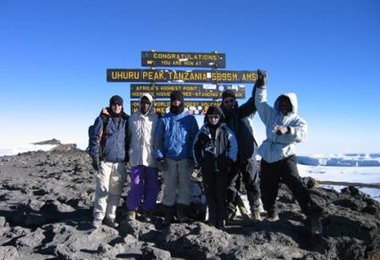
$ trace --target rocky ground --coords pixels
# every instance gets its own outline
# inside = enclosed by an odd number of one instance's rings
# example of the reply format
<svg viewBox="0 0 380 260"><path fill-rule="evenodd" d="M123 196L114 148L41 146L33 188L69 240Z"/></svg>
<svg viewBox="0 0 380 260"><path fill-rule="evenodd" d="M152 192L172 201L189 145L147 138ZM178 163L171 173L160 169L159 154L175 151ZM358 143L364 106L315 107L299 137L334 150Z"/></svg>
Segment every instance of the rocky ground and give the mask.
<svg viewBox="0 0 380 260"><path fill-rule="evenodd" d="M187 224L174 223L168 227L162 226L160 214L147 220L125 221L126 210L121 206L118 211L119 228L115 229L104 225L98 229L92 229L90 225L95 184L93 173L88 155L71 145L58 145L54 150L47 152L30 152L17 155L0 157L0 259L380 259L380 204L352 187L348 187L340 193L330 190L315 187L311 189L314 198L324 206L326 214L323 220L324 234L319 237L310 237L303 228L304 217L298 205L284 186L279 195L280 220L276 222L245 223L238 220L222 231L198 221Z"/></svg>

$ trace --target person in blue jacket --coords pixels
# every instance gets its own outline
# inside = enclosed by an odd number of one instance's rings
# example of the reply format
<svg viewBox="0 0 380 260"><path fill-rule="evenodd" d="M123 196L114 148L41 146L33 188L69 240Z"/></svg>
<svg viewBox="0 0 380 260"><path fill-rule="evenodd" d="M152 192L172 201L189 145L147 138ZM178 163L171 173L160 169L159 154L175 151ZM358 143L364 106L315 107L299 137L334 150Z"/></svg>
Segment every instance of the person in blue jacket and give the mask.
<svg viewBox="0 0 380 260"><path fill-rule="evenodd" d="M198 131L198 125L194 116L189 114L184 110L185 106L183 95L181 91L172 91L170 97L171 103L170 112L160 118L155 134L155 157L160 163L162 170L164 183L164 187L162 203L166 209L164 224L169 224L174 220L175 208L177 217L180 222L185 222L189 221L186 211L191 199L190 181L193 168L192 148L193 142Z"/></svg>
<svg viewBox="0 0 380 260"><path fill-rule="evenodd" d="M221 229L225 228L225 221L227 217L227 211L226 200L228 181L228 174L230 169L237 158L238 148L237 141L233 132L226 126L223 111L218 106L210 106L207 111L205 118L205 123L197 134L194 144L194 156L195 166L201 168L203 182L205 189L206 201L209 213L208 224Z"/></svg>
<svg viewBox="0 0 380 260"><path fill-rule="evenodd" d="M126 136L128 128L128 120L129 116L123 111L123 100L120 96L116 95L111 97L108 108L107 106L96 119L94 125L94 134L90 137L89 152L92 159L92 165L96 172L95 176L96 184L95 199L93 213L93 226L97 228L103 223L113 227L117 227L116 218L116 209L119 204L122 191L126 177L126 166L125 164L128 159L127 154L127 140Z"/></svg>
<svg viewBox="0 0 380 260"><path fill-rule="evenodd" d="M306 121L297 114L298 103L297 98L295 93L286 93L279 96L276 100L273 107L267 103L267 85L266 87L267 75L265 72L258 70L258 79L255 84L255 104L259 115L266 128L266 138L260 146L258 152L262 158L261 165L262 176L261 180L262 200L264 208L268 215L267 220L276 222L279 218L276 202L280 182L286 184L291 191L298 202L302 210L307 216L307 223L309 230L312 234L321 234L322 230L321 217L323 213L322 208L311 198L309 190L305 187L300 178L297 167L297 160L295 152L295 145L300 142L306 137L308 129Z"/></svg>

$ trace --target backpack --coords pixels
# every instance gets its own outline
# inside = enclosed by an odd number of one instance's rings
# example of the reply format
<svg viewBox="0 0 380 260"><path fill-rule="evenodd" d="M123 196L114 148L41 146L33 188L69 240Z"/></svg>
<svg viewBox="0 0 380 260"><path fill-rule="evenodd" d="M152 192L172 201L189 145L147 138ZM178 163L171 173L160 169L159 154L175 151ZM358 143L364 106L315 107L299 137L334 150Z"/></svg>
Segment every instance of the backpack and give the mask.
<svg viewBox="0 0 380 260"><path fill-rule="evenodd" d="M103 155L103 148L105 144L106 134L106 127L108 123L109 118L110 117L103 114L102 113L101 118L103 122L103 127L100 139L99 146L99 156L102 157ZM89 141L87 150L88 152L91 144L91 142L95 137L95 126L94 124L89 126L88 131Z"/></svg>

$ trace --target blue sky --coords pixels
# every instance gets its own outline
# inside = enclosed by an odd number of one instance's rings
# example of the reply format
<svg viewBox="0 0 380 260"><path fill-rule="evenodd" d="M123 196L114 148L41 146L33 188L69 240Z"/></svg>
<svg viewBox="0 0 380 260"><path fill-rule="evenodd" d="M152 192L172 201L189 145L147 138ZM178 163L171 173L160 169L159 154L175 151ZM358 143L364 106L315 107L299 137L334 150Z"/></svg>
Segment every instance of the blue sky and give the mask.
<svg viewBox="0 0 380 260"><path fill-rule="evenodd" d="M227 69L236 70L255 70L259 68L267 70L269 74L268 88L270 104L283 92L296 92L299 100L299 113L309 124L309 136L298 148L299 154L346 152L379 152L380 106L378 101L380 78L380 2L376 0L264 1L245 0L177 1L172 0L152 1L48 0L1 0L0 5L0 31L1 35L0 52L0 107L2 112L0 145L5 144L39 141L55 137L63 142L83 144L87 143L87 129L112 95L119 94L124 97L128 112L129 83L106 83L106 68L141 68L141 50L197 52L217 51L226 53ZM264 127L257 116L255 123L258 140L262 141L264 137ZM253 86L247 84L247 96Z"/></svg>

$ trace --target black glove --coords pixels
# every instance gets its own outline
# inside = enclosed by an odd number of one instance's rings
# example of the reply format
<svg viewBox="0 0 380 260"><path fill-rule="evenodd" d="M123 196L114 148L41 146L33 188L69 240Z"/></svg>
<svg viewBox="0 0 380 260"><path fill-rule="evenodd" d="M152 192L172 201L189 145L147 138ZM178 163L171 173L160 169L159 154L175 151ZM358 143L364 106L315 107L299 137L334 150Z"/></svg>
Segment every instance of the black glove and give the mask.
<svg viewBox="0 0 380 260"><path fill-rule="evenodd" d="M267 73L264 71L258 70L257 73L258 74L258 78L255 83L255 87L261 88L265 88L266 86L267 77Z"/></svg>
<svg viewBox="0 0 380 260"><path fill-rule="evenodd" d="M129 155L130 154L126 153L124 162L127 163L129 162Z"/></svg>
<svg viewBox="0 0 380 260"><path fill-rule="evenodd" d="M157 158L158 166L159 169L164 170L166 167L166 163L163 157L159 157L161 158Z"/></svg>
<svg viewBox="0 0 380 260"><path fill-rule="evenodd" d="M92 156L92 164L93 168L97 171L99 171L100 167L99 157L97 156Z"/></svg>

